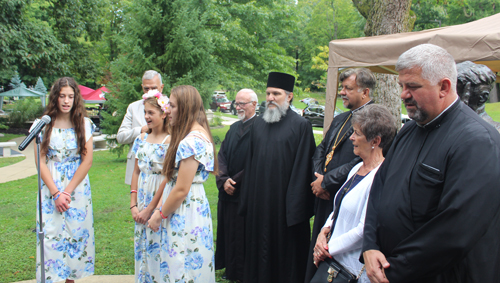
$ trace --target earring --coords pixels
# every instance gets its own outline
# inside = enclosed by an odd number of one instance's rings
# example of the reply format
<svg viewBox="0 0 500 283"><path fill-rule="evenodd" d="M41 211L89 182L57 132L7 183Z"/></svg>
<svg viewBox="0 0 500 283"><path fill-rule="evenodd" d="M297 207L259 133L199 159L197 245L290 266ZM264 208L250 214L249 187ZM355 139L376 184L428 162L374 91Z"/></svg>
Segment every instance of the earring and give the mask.
<svg viewBox="0 0 500 283"><path fill-rule="evenodd" d="M372 149L374 149L374 146L372 146Z"/></svg>

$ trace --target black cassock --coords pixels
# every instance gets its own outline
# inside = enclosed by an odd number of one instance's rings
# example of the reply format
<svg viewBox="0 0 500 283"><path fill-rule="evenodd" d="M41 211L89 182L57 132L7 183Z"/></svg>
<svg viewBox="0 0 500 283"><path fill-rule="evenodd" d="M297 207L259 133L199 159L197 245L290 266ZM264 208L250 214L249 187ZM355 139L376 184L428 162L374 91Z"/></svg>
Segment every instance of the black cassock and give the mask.
<svg viewBox="0 0 500 283"><path fill-rule="evenodd" d="M219 190L219 197L217 215L218 220L216 250L215 257L215 270L226 268L226 279L235 281L243 279L244 263L244 238L245 224L244 217L238 215L239 196L240 194L246 155L249 148L250 140L250 129L256 119L262 118L255 116L245 122L239 121L232 124L222 143L218 154L219 170L219 174L216 178L217 186ZM224 184L229 177L236 182L235 186L235 191L233 195L228 195L224 189Z"/></svg>
<svg viewBox="0 0 500 283"><path fill-rule="evenodd" d="M424 127L420 127L413 121L406 123L396 137L380 169L375 177L371 191L366 216L364 234L363 251L374 249L383 252L391 266L384 271L391 283L403 282L408 283L419 282L432 283L451 282L455 283L468 282L500 282L500 134L491 126L458 99L446 112Z"/></svg>
<svg viewBox="0 0 500 283"><path fill-rule="evenodd" d="M244 282L248 283L285 282L303 282L305 274L307 255L310 239L310 231L309 220L313 213L313 202L314 196L309 188L312 180L312 168L311 159L315 149L315 144L311 124L289 108L285 117L279 122L270 124L261 119L255 121L251 131L251 138L250 147L241 194L240 212L246 216L245 242L245 271Z"/></svg>

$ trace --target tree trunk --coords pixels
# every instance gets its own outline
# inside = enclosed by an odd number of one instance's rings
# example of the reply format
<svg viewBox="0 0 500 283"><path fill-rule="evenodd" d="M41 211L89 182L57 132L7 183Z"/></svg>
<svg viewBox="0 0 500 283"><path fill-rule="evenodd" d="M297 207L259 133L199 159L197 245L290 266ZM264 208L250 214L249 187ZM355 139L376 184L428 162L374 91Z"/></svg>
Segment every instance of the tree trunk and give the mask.
<svg viewBox="0 0 500 283"><path fill-rule="evenodd" d="M352 0L352 1L362 16L366 18L365 33L366 36L372 36L406 32L411 31L416 18L414 14L410 9L412 0ZM399 128L401 119L401 110L400 89L397 83L398 79L396 75L386 74L375 74L377 81L377 86L373 96L375 102L386 106L395 117Z"/></svg>

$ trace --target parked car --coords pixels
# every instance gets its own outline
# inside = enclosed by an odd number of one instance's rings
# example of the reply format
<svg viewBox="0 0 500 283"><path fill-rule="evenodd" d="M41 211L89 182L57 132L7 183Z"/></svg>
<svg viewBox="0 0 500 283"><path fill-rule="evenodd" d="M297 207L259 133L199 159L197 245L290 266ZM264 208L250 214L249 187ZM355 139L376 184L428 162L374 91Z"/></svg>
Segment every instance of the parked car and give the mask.
<svg viewBox="0 0 500 283"><path fill-rule="evenodd" d="M303 112L302 110L297 108L292 104L290 106L291 110L295 112L301 116L303 116Z"/></svg>
<svg viewBox="0 0 500 283"><path fill-rule="evenodd" d="M214 111L220 110L222 112L229 112L231 107L231 103L227 98L225 95L217 94L218 95L213 95L212 98L210 105L210 109L211 109Z"/></svg>
<svg viewBox="0 0 500 283"><path fill-rule="evenodd" d="M307 105L308 106L312 104L319 104L319 103L315 98L311 98L307 97L309 98L305 98L299 101Z"/></svg>
<svg viewBox="0 0 500 283"><path fill-rule="evenodd" d="M323 127L324 122L324 118L325 106L321 105L313 104L308 105L303 111L303 117L307 119L306 120L310 121L313 127ZM344 112L338 109L335 109L334 113L334 117Z"/></svg>

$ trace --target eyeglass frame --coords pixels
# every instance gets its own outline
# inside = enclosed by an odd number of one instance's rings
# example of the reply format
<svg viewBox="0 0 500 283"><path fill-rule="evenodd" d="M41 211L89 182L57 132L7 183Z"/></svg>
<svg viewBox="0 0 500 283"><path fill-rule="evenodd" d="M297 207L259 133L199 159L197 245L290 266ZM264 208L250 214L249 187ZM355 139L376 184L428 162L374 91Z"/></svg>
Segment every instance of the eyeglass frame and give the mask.
<svg viewBox="0 0 500 283"><path fill-rule="evenodd" d="M235 102L234 105L236 107L241 107L246 105L247 104L252 103L255 101L250 101L248 102Z"/></svg>

